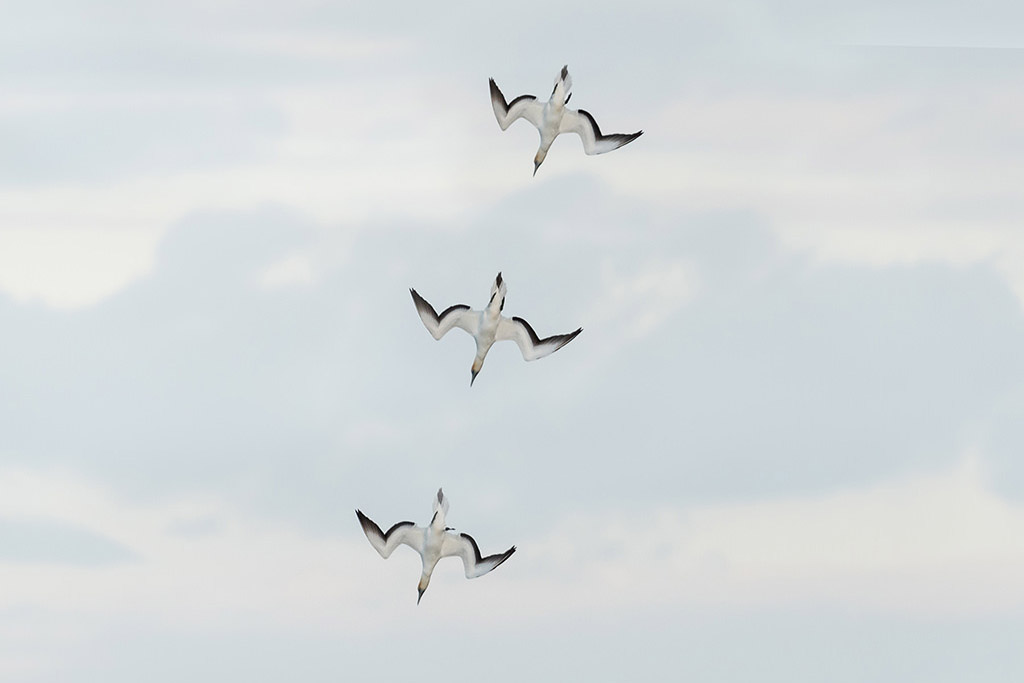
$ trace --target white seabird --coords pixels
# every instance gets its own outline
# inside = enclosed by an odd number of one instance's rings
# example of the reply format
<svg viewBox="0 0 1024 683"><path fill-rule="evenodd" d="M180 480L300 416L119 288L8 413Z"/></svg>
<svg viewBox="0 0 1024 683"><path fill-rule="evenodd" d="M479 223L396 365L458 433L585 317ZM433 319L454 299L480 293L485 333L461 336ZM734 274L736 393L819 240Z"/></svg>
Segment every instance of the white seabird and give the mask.
<svg viewBox="0 0 1024 683"><path fill-rule="evenodd" d="M489 79L492 107L499 125L504 132L516 119L524 118L538 129L540 136L540 145L534 160L534 175L545 158L549 148L559 134L571 132L580 135L586 155L594 155L609 152L631 142L642 134L642 130L635 133L603 135L592 115L584 109L574 110L565 107L571 96L571 79L565 65L555 80L553 91L547 103L542 105L533 95L520 95L508 103L493 79Z"/></svg>
<svg viewBox="0 0 1024 683"><path fill-rule="evenodd" d="M536 360L552 353L573 340L583 329L578 327L574 332L540 339L526 320L518 317L508 318L501 315L506 295L506 287L500 271L492 287L490 301L483 311L471 310L468 305L460 304L451 306L438 315L433 307L411 287L410 292L422 321L435 340L439 340L455 326L465 330L476 340L477 353L471 368L471 387L490 348L495 341L510 340L515 341L526 361Z"/></svg>
<svg viewBox="0 0 1024 683"><path fill-rule="evenodd" d="M454 534L454 529L445 526L445 517L450 505L440 488L433 502L433 516L428 528L417 526L412 522L405 521L394 524L385 534L380 527L359 510L355 511L365 534L373 547L386 560L399 545L408 545L420 554L422 562L422 572L418 587L417 605L428 586L433 570L442 557L457 556L462 559L466 577L472 579L486 574L507 560L516 550L515 545L503 553L481 557L477 542L469 535L464 533Z"/></svg>

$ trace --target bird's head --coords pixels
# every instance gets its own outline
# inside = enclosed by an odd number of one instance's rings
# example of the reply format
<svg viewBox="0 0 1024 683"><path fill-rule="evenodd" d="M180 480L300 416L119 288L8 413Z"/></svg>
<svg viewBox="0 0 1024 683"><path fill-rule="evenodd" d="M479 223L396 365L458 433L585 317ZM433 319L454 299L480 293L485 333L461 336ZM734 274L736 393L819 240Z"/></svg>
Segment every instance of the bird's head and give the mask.
<svg viewBox="0 0 1024 683"><path fill-rule="evenodd" d="M476 377L479 373L482 366L483 361L479 359L475 359L472 365L471 370L471 387Z"/></svg>
<svg viewBox="0 0 1024 683"><path fill-rule="evenodd" d="M544 160L546 156L547 150L538 150L534 160L534 166L535 166L533 175L535 176L537 171Z"/></svg>
<svg viewBox="0 0 1024 683"><path fill-rule="evenodd" d="M417 604L419 604L421 599L429 584L430 579L430 575L423 575L418 585L418 593Z"/></svg>

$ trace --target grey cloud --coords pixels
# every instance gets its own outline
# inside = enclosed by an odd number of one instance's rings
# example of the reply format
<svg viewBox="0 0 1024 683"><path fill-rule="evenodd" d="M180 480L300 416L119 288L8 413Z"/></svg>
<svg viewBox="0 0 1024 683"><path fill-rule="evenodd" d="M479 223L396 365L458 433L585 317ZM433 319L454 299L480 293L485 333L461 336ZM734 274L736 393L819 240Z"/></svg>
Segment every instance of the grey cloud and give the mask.
<svg viewBox="0 0 1024 683"><path fill-rule="evenodd" d="M207 515L196 517L175 519L168 527L168 532L173 535L188 538L192 538L208 536L220 532L223 526L221 520L213 515Z"/></svg>
<svg viewBox="0 0 1024 683"><path fill-rule="evenodd" d="M274 142L284 133L285 124L279 112L250 98L239 98L238 102L228 104L161 102L155 103L103 104L89 108L77 108L18 114L0 114L0 148L4 149L4 164L0 166L0 187L73 181L82 184L99 184L124 177L155 176L177 171L191 171L267 158Z"/></svg>
<svg viewBox="0 0 1024 683"><path fill-rule="evenodd" d="M1024 499L1024 465L1021 455L1024 450L1024 391L1019 380L1012 391L1007 391L989 412L978 417L972 425L971 434L977 441L977 448L992 460L989 474L991 483L1001 494L1013 497L1019 500ZM999 364L1002 359L993 359L994 363Z"/></svg>
<svg viewBox="0 0 1024 683"><path fill-rule="evenodd" d="M16 357L10 386L12 425L5 438L14 451L42 449L48 458L65 459L119 478L134 480L142 494L180 486L182 481L222 484L225 471L239 472L263 466L267 453L306 448L319 431L308 426L324 408L291 406L291 392L301 393L316 405L331 405L330 398L322 402L318 358L326 354L321 313L302 309L309 303L300 295L270 296L254 307L259 270L276 251L301 242L302 234L290 216L287 230L280 228L282 217L270 211L248 215L198 216L186 222L166 242L157 274L93 310L68 316L27 309L17 311L25 334L10 346ZM298 430L281 427L282 420Z"/></svg>
<svg viewBox="0 0 1024 683"><path fill-rule="evenodd" d="M955 168L978 156L1012 158L1022 145L1010 102L984 102L985 83L1015 83L1024 51L894 49L840 45L829 36L874 36L883 28L912 30L910 19L882 4L847 13L828 10L829 17L868 22L858 31L822 31L814 19L819 10L801 3L777 3L770 7L699 9L662 3L638 3L624 13L618 5L556 6L495 17L488 6L404 7L323 3L296 7L257 3L242 23L229 10L195 6L140 7L137 3L112 2L86 12L72 2L44 8L19 7L0 31L0 83L14 102L44 94L69 100L61 105L38 105L25 113L0 113L1 183L11 185L72 180L87 184L127 177L266 160L286 131L284 117L269 101L281 88L333 83L356 89L368 83L390 83L411 102L438 86L479 87L481 116L487 116L484 79L494 75L508 94L528 92L543 96L560 64L568 62L576 77L575 102L594 112L606 127L649 130L642 144L652 144L658 132L647 113L680 100L695 106L708 94L787 93L815 100L891 93L908 102L908 119L880 144L863 139L819 141L806 137L799 115L762 135L793 140L791 152L807 155L813 166L831 171L855 164L873 167L880 154L891 161L906 140L920 157ZM343 58L278 50L251 37L281 36L301 46L306 39L342 46L353 39L409 42L412 51ZM160 91L165 99L157 104L122 104L127 97ZM954 181L948 211L976 211L978 207L961 199ZM711 142L720 150L733 139L727 130ZM993 12L1020 12L1011 4L998 3ZM629 49L641 34L644 50ZM197 92L211 99L197 105ZM955 28L957 10L946 19ZM501 21L502 31L487 30Z"/></svg>
<svg viewBox="0 0 1024 683"><path fill-rule="evenodd" d="M0 517L0 562L91 566L115 564L133 560L137 556L128 548L114 540L86 529L62 522L36 518L18 519Z"/></svg>
<svg viewBox="0 0 1024 683"><path fill-rule="evenodd" d="M502 474L522 483L507 488L570 509L579 503L575 490L586 490L588 500L629 501L780 495L868 483L901 473L946 467L971 447L970 426L980 417L1002 409L1024 378L1024 366L1015 350L1024 340L1024 326L1018 300L989 268L924 267L890 269L821 267L777 248L766 226L750 215L675 215L672 222L634 205L604 198L600 187L554 183L511 201L499 214L517 217L517 224L482 229L485 244L515 242L503 248L510 307L516 304L516 263L543 281L552 295L522 304L524 316L551 306L548 320L566 316L556 310L598 288L598 263L641 264L650 254L686 256L698 264L702 295L674 314L661 335L646 339L593 369L580 356L601 342L583 319L584 334L558 358L545 387L531 390L504 376L519 392L483 430L506 436L496 442L493 461L509 463ZM459 244L466 262L497 260L475 241ZM544 397L566 381L575 384L562 405ZM560 243L551 237L558 225L574 235ZM463 442L470 453L482 437L468 433ZM1014 461L993 455L997 469ZM529 372L524 368L508 367L509 375ZM1021 492L1020 478L1007 486Z"/></svg>
<svg viewBox="0 0 1024 683"><path fill-rule="evenodd" d="M357 677L360 681L442 680L457 657L462 671L485 672L489 680L501 683L534 680L617 681L674 677L712 682L763 681L859 683L866 680L917 683L954 683L966 680L1007 680L1006 673L1024 665L1018 642L1024 626L1019 618L996 619L984 623L956 624L810 612L764 611L740 614L696 609L682 615L655 612L628 619L595 611L542 623L512 621L482 629L453 617L439 629L396 624L386 638L375 632L341 635L320 630L248 629L227 633L163 628L107 629L96 638L123 644L117 657L103 657L103 648L75 645L68 647L58 669L39 681L63 681L73 674L112 682L136 681L142 676L156 683L189 680L201 682L238 678L261 683L296 677L311 683Z"/></svg>
<svg viewBox="0 0 1024 683"><path fill-rule="evenodd" d="M10 332L0 370L8 389L0 403L5 460L70 463L140 497L209 489L325 531L349 524L350 508L359 506L382 517L426 514L430 493L442 484L453 499L453 522L491 529L499 540L546 516L593 505L628 505L813 492L948 466L971 447L971 426L1005 410L1024 374L1019 353L1024 331L1019 304L990 270L931 267L879 269L821 267L780 249L758 217L747 213L697 214L645 208L581 176L537 184L459 226L378 225L361 229L344 264L329 268L312 284L265 291L257 282L262 269L297 249L322 250L327 235L298 215L281 209L195 215L168 233L153 275L92 309L65 313L0 301L0 321ZM509 283L506 313L526 317L543 335L584 327L581 337L550 358L524 364L514 346L495 347L473 389L468 386L473 343L457 332L436 343L421 327L406 288L413 286L436 305L482 305L498 269ZM608 345L614 328L585 318L602 297L602 269L640 273L656 257L691 261L700 281L699 296L671 313L656 335L621 347ZM999 427L995 467L1008 467L1017 432Z"/></svg>
<svg viewBox="0 0 1024 683"><path fill-rule="evenodd" d="M1019 303L988 267L825 267L781 247L767 218L753 210L689 211L629 199L584 176L560 177L553 172L458 225L413 222L325 227L286 207L193 214L169 228L152 274L92 308L61 312L0 296L0 465L50 467L85 475L124 500L206 494L258 516L286 518L317 534L362 537L351 510L358 505L381 523L428 517L430 497L440 484L453 500L449 523L475 534L485 550L539 535L551 518L609 507L642 524L638 511L699 501L826 493L909 473L941 470L976 447L1003 495L1023 496L1024 320ZM427 93L479 87L480 117L489 117L483 79L494 75L508 94L544 94L557 68L567 61L577 82L573 103L594 111L603 125L649 130L629 151L686 154L688 143L725 154L737 127L697 131L673 151L649 121L660 107L677 102L682 126L690 104L736 94L757 100L849 102L852 110L887 96L908 105L863 134L813 140L798 116L755 131L778 161L857 178L903 162L914 179L933 168L960 169L965 182L932 210L982 221L1014 214L972 184L1021 148L1012 99L983 100L989 83L1012 95L1019 80L1021 51L882 48L840 45L847 42L1015 40L1023 5L1005 0L987 5L868 2L846 8L807 2L702 6L661 3L528 4L500 15L482 4L254 3L85 3L61 1L12 5L0 25L1 183L92 181L258 160L287 130L265 95L291 86L383 84L414 103ZM394 680L448 667L454 655L497 680L683 678L711 681L995 680L1023 667L1020 618L921 620L848 616L822 604L816 613L651 612L512 621L481 629L475 616L445 614L447 629L423 629L418 619L353 636L288 624L273 630L232 622L178 630L137 617L76 624L72 615L18 607L0 610L0 658L18 680ZM413 285L435 305L482 304L498 269L510 284L506 313L525 316L543 335L584 326L581 337L550 358L525 364L514 347L495 347L473 389L468 388L472 341L457 332L437 343L422 329L406 290ZM657 335L623 344L613 321L591 319L608 273L629 277L675 261L693 269L698 294L667 314ZM130 549L84 529L42 521L0 521L0 560L99 565L133 560ZM279 32L297 38L399 39L414 49L360 59L277 49L236 38ZM259 280L266 267L295 252L311 253L321 269L310 284L265 289ZM170 523L169 534L216 534L220 519L199 516ZM153 93L170 104L139 109L115 104ZM350 233L357 235L346 258L332 263L332 252ZM740 154L760 154L741 140Z"/></svg>
<svg viewBox="0 0 1024 683"><path fill-rule="evenodd" d="M85 10L73 1L15 7L0 30L0 81L9 87L80 92L161 87L249 88L415 75L431 78L440 70L470 78L494 76L514 90L542 95L562 62L580 68L576 98L586 98L587 109L603 111L623 100L655 106L690 88L760 88L766 83L834 88L903 75L944 83L996 74L1011 79L1020 63L1011 55L976 64L977 56L931 54L925 58L882 51L851 53L842 44L920 38L918 15L883 3L858 5L855 11L800 2L756 3L715 7L646 2L632 3L627 11L613 3L560 4L528 3L516 12L495 13L492 7L471 2L429 7L415 2L390 5L356 3L250 4L242 21L232 9L199 4L149 5L118 1ZM343 44L354 39L407 41L417 47L411 54L354 56L350 59L284 53L239 38L274 34ZM1005 29L994 25L993 16L1005 16L1004 27L1013 26L1021 13L1014 3L996 3L981 20L968 6L926 10L942 31L933 36L964 37L961 43L998 39ZM986 24L988 32L972 27L974 20Z"/></svg>

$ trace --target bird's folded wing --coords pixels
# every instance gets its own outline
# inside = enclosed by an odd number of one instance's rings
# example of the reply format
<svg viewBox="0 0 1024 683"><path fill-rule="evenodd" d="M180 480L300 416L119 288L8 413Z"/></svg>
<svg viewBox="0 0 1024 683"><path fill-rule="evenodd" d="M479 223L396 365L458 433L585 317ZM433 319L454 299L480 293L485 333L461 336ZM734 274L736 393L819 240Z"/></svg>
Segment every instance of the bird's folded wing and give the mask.
<svg viewBox="0 0 1024 683"><path fill-rule="evenodd" d="M585 153L589 155L602 154L618 148L634 140L641 135L643 131L630 134L619 134L603 135L598 125L590 113L582 109L577 111L566 109L560 123L560 133L575 133L579 135L583 143Z"/></svg>
<svg viewBox="0 0 1024 683"><path fill-rule="evenodd" d="M404 544L409 546L420 553L424 544L426 529L416 526L413 522L405 521L397 523L386 532L382 532L378 525L357 509L356 513L364 532L371 544L383 558L387 559L397 546Z"/></svg>
<svg viewBox="0 0 1024 683"><path fill-rule="evenodd" d="M425 326L434 338L438 340L454 327L459 327L476 336L479 324L479 313L471 310L468 305L460 304L451 306L438 315L433 307L413 289L409 289L418 313Z"/></svg>
<svg viewBox="0 0 1024 683"><path fill-rule="evenodd" d="M510 124L519 118L524 118L536 127L540 128L542 119L543 105L537 102L535 97L531 95L522 95L515 98L512 102L508 103L493 79L489 79L492 107L497 120L502 130L506 130Z"/></svg>
<svg viewBox="0 0 1024 683"><path fill-rule="evenodd" d="M556 335L542 339L538 338L534 330L524 319L517 317L509 318L501 318L496 333L496 340L511 340L516 342L520 349L524 359L528 361L536 360L552 353L571 341L582 331L582 327L569 334Z"/></svg>
<svg viewBox="0 0 1024 683"><path fill-rule="evenodd" d="M505 552L485 557L481 557L479 549L474 539L466 533L458 534L446 533L442 547L442 556L460 556L464 564L466 578L476 578L491 571L510 557L516 550L515 545Z"/></svg>

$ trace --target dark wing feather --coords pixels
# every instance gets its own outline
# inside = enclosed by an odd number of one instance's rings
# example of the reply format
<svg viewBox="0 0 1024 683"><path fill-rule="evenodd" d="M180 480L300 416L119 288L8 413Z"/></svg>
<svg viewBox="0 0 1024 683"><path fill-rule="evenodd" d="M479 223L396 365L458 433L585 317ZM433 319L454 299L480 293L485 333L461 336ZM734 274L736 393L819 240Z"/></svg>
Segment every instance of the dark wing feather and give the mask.
<svg viewBox="0 0 1024 683"><path fill-rule="evenodd" d="M524 348L522 343L514 336L508 337L518 342L525 359L532 360L554 352L570 342L581 333L582 327L568 334L554 335L540 339L532 327L525 319L518 317L512 317L512 323L518 325L528 334L531 349ZM499 330L499 334L505 339L504 330Z"/></svg>
<svg viewBox="0 0 1024 683"><path fill-rule="evenodd" d="M516 546L512 546L509 550L482 558L478 545L473 537L465 533L460 533L461 537L467 540L472 547L475 558L475 565L476 569L474 573L477 577L494 569L508 559L516 550Z"/></svg>
<svg viewBox="0 0 1024 683"><path fill-rule="evenodd" d="M492 77L489 81L491 105L501 130L505 130L519 117L525 118L536 126L540 126L540 105L536 103L536 97L532 95L520 95L508 103Z"/></svg>
<svg viewBox="0 0 1024 683"><path fill-rule="evenodd" d="M469 305L459 304L448 307L439 315L433 307L414 289L410 288L410 292L417 310L424 325L435 339L440 339L454 325L466 326L467 322L447 321L448 316L470 310Z"/></svg>
<svg viewBox="0 0 1024 683"><path fill-rule="evenodd" d="M390 527L387 532L382 532L379 526L358 509L355 509L356 513L365 534L369 536L372 532L386 543L388 539L395 530L404 526L414 526L414 522L408 521L398 522Z"/></svg>
<svg viewBox="0 0 1024 683"><path fill-rule="evenodd" d="M601 146L608 145L613 149L620 147L634 140L644 133L642 130L631 134L619 134L603 135L596 121L590 113L583 109L579 109L578 113L586 118L593 129L596 144L601 142Z"/></svg>

